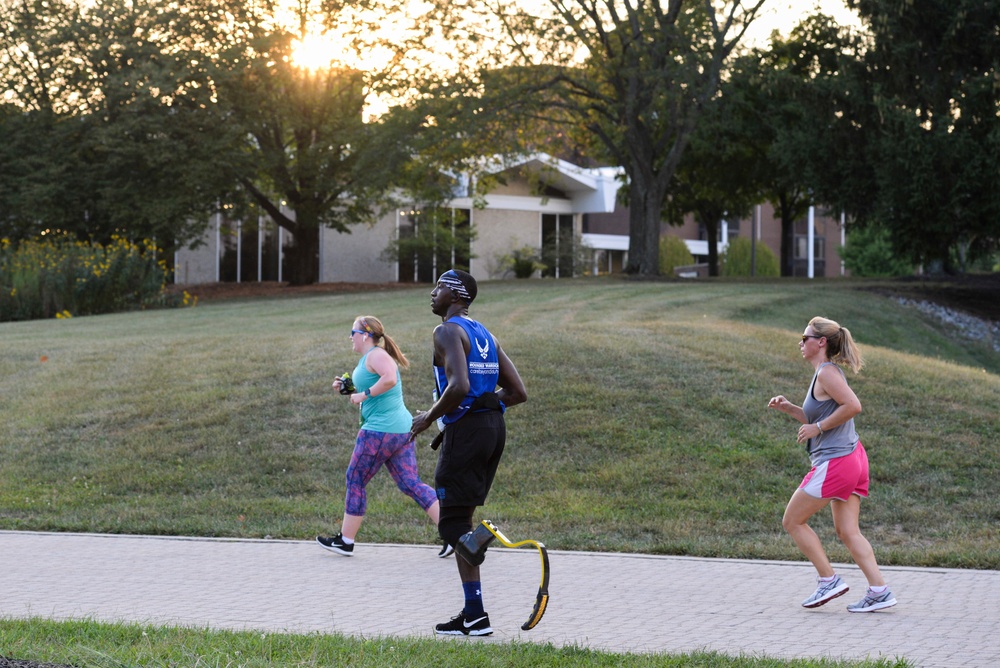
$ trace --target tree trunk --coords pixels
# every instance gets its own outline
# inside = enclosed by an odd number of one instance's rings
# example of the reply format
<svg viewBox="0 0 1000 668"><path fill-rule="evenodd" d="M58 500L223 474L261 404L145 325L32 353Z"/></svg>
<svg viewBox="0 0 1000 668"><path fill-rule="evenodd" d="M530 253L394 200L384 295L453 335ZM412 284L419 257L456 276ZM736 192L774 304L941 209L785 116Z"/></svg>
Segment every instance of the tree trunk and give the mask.
<svg viewBox="0 0 1000 668"><path fill-rule="evenodd" d="M319 278L319 225L308 225L296 224L293 230L292 242L285 249L285 277L289 284L296 286L309 285L317 282Z"/></svg>
<svg viewBox="0 0 1000 668"><path fill-rule="evenodd" d="M630 226L629 255L625 273L643 276L659 276L659 241L665 190L654 185L633 180L630 189L630 203L629 220Z"/></svg>
<svg viewBox="0 0 1000 668"><path fill-rule="evenodd" d="M702 221L705 227L708 245L708 274L711 278L720 276L719 267L718 240L718 231L719 227L717 218L709 217Z"/></svg>
<svg viewBox="0 0 1000 668"><path fill-rule="evenodd" d="M780 259L780 272L782 277L790 277L794 275L794 215L791 210L791 206L786 196L782 195L779 199L781 226Z"/></svg>

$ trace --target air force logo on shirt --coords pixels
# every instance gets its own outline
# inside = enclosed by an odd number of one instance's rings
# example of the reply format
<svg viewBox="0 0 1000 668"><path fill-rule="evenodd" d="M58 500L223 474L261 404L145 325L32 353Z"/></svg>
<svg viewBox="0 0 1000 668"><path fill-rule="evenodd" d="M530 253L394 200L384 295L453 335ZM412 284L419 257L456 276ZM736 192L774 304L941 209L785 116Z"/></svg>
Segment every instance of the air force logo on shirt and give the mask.
<svg viewBox="0 0 1000 668"><path fill-rule="evenodd" d="M493 375L499 373L499 365L498 361L474 361L469 359L468 364L469 374L488 375ZM490 354L490 343L488 338L482 346L477 338L475 342L479 354L483 360L487 360Z"/></svg>

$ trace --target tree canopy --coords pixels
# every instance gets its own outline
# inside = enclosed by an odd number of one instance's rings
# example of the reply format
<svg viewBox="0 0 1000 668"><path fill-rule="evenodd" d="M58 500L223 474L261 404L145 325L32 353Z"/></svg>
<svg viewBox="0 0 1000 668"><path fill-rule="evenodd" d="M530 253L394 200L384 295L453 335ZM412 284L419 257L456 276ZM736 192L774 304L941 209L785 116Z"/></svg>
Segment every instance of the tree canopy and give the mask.
<svg viewBox="0 0 1000 668"><path fill-rule="evenodd" d="M51 228L101 240L118 231L177 244L198 239L211 212L253 203L294 234L287 256L291 283L315 282L320 225L340 231L371 219L396 174L404 173L409 133L405 123L364 122L363 109L370 96L409 84L394 59L369 72L335 64L310 70L293 62L292 45L316 24L333 30L349 15L355 38L344 38L355 51L376 46L366 31L372 19L360 18L367 10L382 18L374 2L301 4L292 28L282 27L276 4L196 1L180 5L162 0L109 0L83 5L65 1L22 0L0 8L0 80L9 92L0 103L0 129L14 140L1 147L0 234L20 238ZM409 38L392 46L398 54L412 44Z"/></svg>
<svg viewBox="0 0 1000 668"><path fill-rule="evenodd" d="M435 0L420 17L390 0L301 0L285 18L275 2L132 0L11 0L0 6L0 235L19 240L53 228L102 241L117 233L185 244L199 237L210 214L223 206L256 206L293 232L288 275L295 284L316 281L319 228L344 232L372 218L400 187L430 206L453 196L457 184L467 184L467 196L485 192L498 170L483 159L541 149L583 163L621 166L627 183L623 193L630 210L628 273L656 274L663 217L694 211L709 230L725 213L735 215L753 201L773 201L782 220L781 271L792 274L793 225L813 203L848 213L850 226L885 229L896 253L915 263L959 268L998 249L1000 218L1000 47L995 38L1000 5L969 0L847 0L864 22L864 31L851 31L818 14L761 50L739 51L739 42L766 0L547 0L543 2ZM294 45L317 31L341 35L347 56L319 68L297 63ZM374 99L391 99L396 106L376 119L365 111Z"/></svg>
<svg viewBox="0 0 1000 668"><path fill-rule="evenodd" d="M484 107L500 110L516 125L515 115L566 127L568 134L586 133L594 139L597 160L623 167L626 176L630 221L630 248L627 272L643 275L658 274L659 241L664 201L672 179L705 104L717 91L724 64L762 5L764 0L719 2L710 0L684 0L624 2L616 0L546 0L537 12L526 10L522 4L506 0L474 6L442 0L438 8L451 18L459 7L473 16L467 23L444 22L452 27L451 34L477 35L475 27L494 23L502 27L495 38L502 48L491 49L488 65L494 69L515 66L518 76L509 79L503 94L506 105L484 102ZM482 39L465 40L473 51L481 48ZM482 59L470 57L467 62L485 69Z"/></svg>
<svg viewBox="0 0 1000 668"><path fill-rule="evenodd" d="M191 49L211 39L225 9L220 5L205 6L202 12L186 11L174 4L143 0L105 0L90 6L62 1L24 0L0 6L0 83L7 92L0 104L3 137L11 139L0 146L0 160L5 164L0 232L18 237L45 229L58 229L105 241L118 229L138 237L167 239L190 237L213 208L223 188L214 165L225 155L226 145L212 119L202 112L211 101L206 60Z"/></svg>
<svg viewBox="0 0 1000 668"><path fill-rule="evenodd" d="M911 260L946 266L995 251L1000 240L1000 182L1000 45L995 36L1000 21L1000 3L971 0L929 0L918 3L901 3L896 0L849 0L871 32L872 42L863 59L864 79L870 90L870 112L859 119L862 142L855 142L857 160L849 162L853 167L863 160L870 165L876 190L868 198L842 195L848 210L854 210L862 222L883 225L893 232L893 247Z"/></svg>
<svg viewBox="0 0 1000 668"><path fill-rule="evenodd" d="M837 132L842 129L846 101L852 99L841 90L845 67L857 47L857 36L837 24L828 16L817 14L806 18L786 36L774 35L767 49L757 48L735 59L722 88L726 139L744 151L744 164L749 171L746 190L755 194L758 202L771 201L781 222L780 267L782 276L794 275L794 224L804 216L811 205L834 203L824 199L823 184L836 182L845 175L835 156L839 153ZM865 186L855 175L849 179L852 186Z"/></svg>

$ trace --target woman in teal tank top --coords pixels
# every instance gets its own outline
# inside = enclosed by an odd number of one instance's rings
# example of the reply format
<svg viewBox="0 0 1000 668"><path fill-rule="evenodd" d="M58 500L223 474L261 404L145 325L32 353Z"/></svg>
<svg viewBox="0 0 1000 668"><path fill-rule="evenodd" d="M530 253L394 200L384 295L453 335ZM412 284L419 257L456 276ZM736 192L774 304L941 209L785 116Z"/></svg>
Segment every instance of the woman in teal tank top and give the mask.
<svg viewBox="0 0 1000 668"><path fill-rule="evenodd" d="M354 543L367 507L366 485L384 465L401 491L408 495L425 511L436 526L439 518L439 504L434 489L421 481L418 474L414 440L409 434L413 419L404 402L399 366L408 367L408 360L392 339L386 335L382 323L373 316L359 316L352 325L351 339L354 352L362 355L351 376L355 389L349 400L360 407L361 425L346 475L347 491L341 533L331 537L317 536L316 540L324 548L345 556L353 556ZM339 393L344 381L338 377L332 387ZM442 551L441 557L451 553L449 548Z"/></svg>

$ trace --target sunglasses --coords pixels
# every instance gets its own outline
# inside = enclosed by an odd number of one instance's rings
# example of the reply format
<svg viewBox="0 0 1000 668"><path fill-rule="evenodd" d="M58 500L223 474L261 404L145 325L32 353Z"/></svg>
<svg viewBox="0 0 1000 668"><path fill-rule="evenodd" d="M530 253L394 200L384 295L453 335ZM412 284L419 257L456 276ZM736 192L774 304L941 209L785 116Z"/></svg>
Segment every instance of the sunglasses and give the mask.
<svg viewBox="0 0 1000 668"><path fill-rule="evenodd" d="M355 334L361 334L363 335L367 333L367 332L360 330L352 329L351 332L351 337Z"/></svg>
<svg viewBox="0 0 1000 668"><path fill-rule="evenodd" d="M823 336L811 335L802 335L801 337L801 341L804 342L808 339L813 338L817 339L824 338Z"/></svg>

